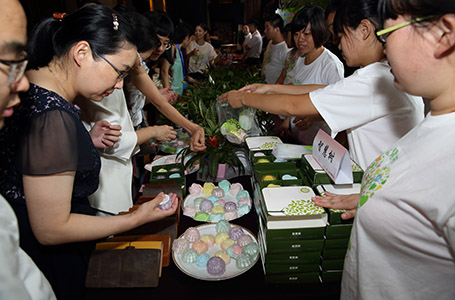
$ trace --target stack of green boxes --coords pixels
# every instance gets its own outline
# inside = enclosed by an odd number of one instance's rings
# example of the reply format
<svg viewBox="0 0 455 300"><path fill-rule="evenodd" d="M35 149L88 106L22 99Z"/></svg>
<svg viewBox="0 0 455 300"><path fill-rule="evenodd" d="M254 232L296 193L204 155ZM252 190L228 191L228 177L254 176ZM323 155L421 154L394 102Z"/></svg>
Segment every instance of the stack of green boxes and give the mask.
<svg viewBox="0 0 455 300"><path fill-rule="evenodd" d="M321 273L321 281L326 282L337 281L341 280L341 276L345 257L352 227L352 219L347 221L341 219L341 214L346 211L340 210L326 209L328 216L328 223L324 235L324 243L321 255L321 263L320 267ZM335 185L333 182L320 166L316 163L310 154L302 156L301 163L301 167L304 175L310 183L314 190L320 195L324 195L325 190L335 194L349 194L360 193L360 183L363 175L363 171L355 162L351 161L354 184L342 185Z"/></svg>
<svg viewBox="0 0 455 300"><path fill-rule="evenodd" d="M311 187L299 186L272 187L261 189L260 184L256 181L254 197L255 205L259 218L260 231L258 236L263 267L267 283L274 284L305 283L320 283L320 256L324 241L324 236L327 220L327 215L323 209L315 207L310 198L315 195Z"/></svg>

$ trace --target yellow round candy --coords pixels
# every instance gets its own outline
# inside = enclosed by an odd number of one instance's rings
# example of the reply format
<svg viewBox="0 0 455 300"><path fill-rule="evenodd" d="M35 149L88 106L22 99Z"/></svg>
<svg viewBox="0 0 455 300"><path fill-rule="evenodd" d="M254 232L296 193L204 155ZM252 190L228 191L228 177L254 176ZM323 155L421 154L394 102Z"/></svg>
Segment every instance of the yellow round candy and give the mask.
<svg viewBox="0 0 455 300"><path fill-rule="evenodd" d="M257 163L269 163L271 162L267 159L263 158L259 159L258 158Z"/></svg>
<svg viewBox="0 0 455 300"><path fill-rule="evenodd" d="M217 234L216 234L215 238L215 242L218 247L219 245L220 247L221 243L230 238L229 234L225 232L221 232Z"/></svg>
<svg viewBox="0 0 455 300"><path fill-rule="evenodd" d="M210 182L205 182L207 183L204 183L202 190L203 193L209 196L212 195L213 190L215 189L215 185L214 184Z"/></svg>
<svg viewBox="0 0 455 300"><path fill-rule="evenodd" d="M229 264L231 260L230 256L226 253L224 251L220 250L215 253L215 256L220 257L225 263L227 265Z"/></svg>
<svg viewBox="0 0 455 300"><path fill-rule="evenodd" d="M212 214L224 214L225 212L224 208L221 206L217 205L213 207L211 211Z"/></svg>
<svg viewBox="0 0 455 300"><path fill-rule="evenodd" d="M267 175L263 176L262 180L265 181L271 181L276 180L276 177L272 175Z"/></svg>
<svg viewBox="0 0 455 300"><path fill-rule="evenodd" d="M271 184L267 185L267 187L282 187L279 185L274 184Z"/></svg>
<svg viewBox="0 0 455 300"><path fill-rule="evenodd" d="M235 244L235 241L229 238L229 239L226 240L221 243L221 247L224 251L228 251L226 250L231 246Z"/></svg>

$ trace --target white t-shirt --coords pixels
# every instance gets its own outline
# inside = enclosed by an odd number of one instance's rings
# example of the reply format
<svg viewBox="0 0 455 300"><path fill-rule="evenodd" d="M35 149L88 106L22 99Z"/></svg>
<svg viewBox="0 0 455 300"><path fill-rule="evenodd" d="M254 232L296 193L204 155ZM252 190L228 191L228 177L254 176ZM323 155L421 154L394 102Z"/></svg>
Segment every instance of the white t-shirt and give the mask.
<svg viewBox="0 0 455 300"><path fill-rule="evenodd" d="M246 45L251 48L247 51L245 58L260 58L261 53L262 51L262 47L263 41L259 31L256 30L255 32L251 34L251 38L247 40L245 40L245 45Z"/></svg>
<svg viewBox="0 0 455 300"><path fill-rule="evenodd" d="M14 211L5 199L0 194L0 239L2 243L0 250L0 299L18 299L47 300L56 299L53 291L48 281L32 260L19 246L19 233L17 220Z"/></svg>
<svg viewBox="0 0 455 300"><path fill-rule="evenodd" d="M271 40L264 54L263 66L262 70L265 76L265 82L268 84L273 84L276 82L285 66L286 57L289 50L285 41L283 41L274 45Z"/></svg>
<svg viewBox="0 0 455 300"><path fill-rule="evenodd" d="M206 42L202 45L198 45L194 40L187 48L187 53L190 53L194 49L198 49L199 51L197 55L191 56L189 60L188 73L192 73L201 72L209 67L210 61L214 59L217 55L217 54L212 45Z"/></svg>
<svg viewBox="0 0 455 300"><path fill-rule="evenodd" d="M309 65L305 65L303 56L298 58L292 72L295 74L293 84L296 85L313 84L328 85L332 84L344 78L344 67L341 61L331 52L327 49L324 49L320 56ZM320 128L330 134L330 130L327 124L323 121L315 121L311 127L303 131L296 128L294 121L295 117L291 117L290 130L293 136L300 144L307 145L312 145L314 138L319 130Z"/></svg>
<svg viewBox="0 0 455 300"><path fill-rule="evenodd" d="M455 196L454 181L455 159L455 113L436 116L428 115L421 123L395 144L384 154L377 158L365 173L362 183L361 199L356 214L343 274L341 299L455 299Z"/></svg>
<svg viewBox="0 0 455 300"><path fill-rule="evenodd" d="M113 125L122 125L121 135L113 147L100 150L101 168L99 175L99 186L95 193L88 196L89 201L91 206L96 209L113 214L129 210L133 204L132 197L131 182L133 175L132 156L140 150L137 144L137 136L127 108L125 96L123 90L116 89L112 94L104 98L100 101L82 101L78 104L81 108L81 120L88 131L90 131L97 121L103 120L107 121Z"/></svg>
<svg viewBox="0 0 455 300"><path fill-rule="evenodd" d="M309 94L311 101L332 131L332 136L346 129L351 158L365 170L371 162L414 127L424 118L424 105L421 97L415 97L399 91L395 88L393 76L390 71L390 67L387 62L377 62L360 69L350 76L322 89L314 91Z"/></svg>

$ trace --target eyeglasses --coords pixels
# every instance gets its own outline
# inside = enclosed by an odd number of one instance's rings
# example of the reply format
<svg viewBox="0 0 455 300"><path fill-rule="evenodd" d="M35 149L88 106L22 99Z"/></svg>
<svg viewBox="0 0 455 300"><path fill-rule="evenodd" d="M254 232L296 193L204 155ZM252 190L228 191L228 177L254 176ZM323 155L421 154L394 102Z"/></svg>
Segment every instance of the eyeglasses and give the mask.
<svg viewBox="0 0 455 300"><path fill-rule="evenodd" d="M0 60L0 63L6 65L11 68L8 72L8 83L11 84L15 84L23 77L26 67L28 63L28 56L27 54L24 50L21 54L22 59L16 60Z"/></svg>
<svg viewBox="0 0 455 300"><path fill-rule="evenodd" d="M172 45L169 41L167 42L160 42L160 46L163 46L166 51L170 49L171 49Z"/></svg>
<svg viewBox="0 0 455 300"><path fill-rule="evenodd" d="M117 80L120 81L127 77L129 73L129 71L122 71L119 69L107 59L107 58L100 54L96 54L100 57L105 61L113 68L119 73Z"/></svg>
<svg viewBox="0 0 455 300"><path fill-rule="evenodd" d="M389 35L394 31L409 25L427 20L433 17L434 16L428 16L424 17L417 17L412 19L396 25L376 32L376 35L378 39L381 43L386 43L386 40Z"/></svg>

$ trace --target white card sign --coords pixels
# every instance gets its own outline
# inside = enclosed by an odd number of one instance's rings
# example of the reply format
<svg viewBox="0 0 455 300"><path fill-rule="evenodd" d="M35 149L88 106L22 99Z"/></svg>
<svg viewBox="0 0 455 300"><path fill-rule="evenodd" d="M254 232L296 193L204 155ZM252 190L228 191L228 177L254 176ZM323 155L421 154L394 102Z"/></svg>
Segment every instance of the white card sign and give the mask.
<svg viewBox="0 0 455 300"><path fill-rule="evenodd" d="M313 142L313 157L321 166L328 175L334 182L336 184L353 184L353 176L352 172L351 161L348 150L328 135L327 133L320 129L317 134Z"/></svg>

